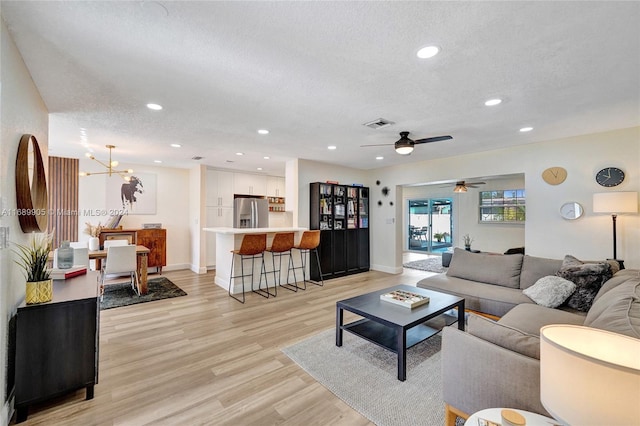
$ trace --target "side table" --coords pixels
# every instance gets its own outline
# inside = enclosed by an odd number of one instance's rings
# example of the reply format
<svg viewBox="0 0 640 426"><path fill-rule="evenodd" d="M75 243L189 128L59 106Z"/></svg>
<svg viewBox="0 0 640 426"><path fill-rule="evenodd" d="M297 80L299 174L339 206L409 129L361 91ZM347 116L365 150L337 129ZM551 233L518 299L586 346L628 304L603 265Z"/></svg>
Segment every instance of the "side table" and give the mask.
<svg viewBox="0 0 640 426"><path fill-rule="evenodd" d="M502 424L501 411L505 408L489 408L476 412L469 417L464 424L466 426L480 426L478 419L482 418L483 419L489 420L498 424ZM552 426L556 425L559 426L557 422L553 419L539 414L517 409L514 409L508 408L522 415L526 421L526 426Z"/></svg>

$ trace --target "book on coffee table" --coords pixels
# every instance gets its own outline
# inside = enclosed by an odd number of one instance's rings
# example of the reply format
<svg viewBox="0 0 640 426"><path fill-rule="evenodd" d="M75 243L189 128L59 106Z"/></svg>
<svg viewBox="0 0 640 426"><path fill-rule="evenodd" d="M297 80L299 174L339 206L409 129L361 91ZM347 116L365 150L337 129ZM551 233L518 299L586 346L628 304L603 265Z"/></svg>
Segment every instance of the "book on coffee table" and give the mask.
<svg viewBox="0 0 640 426"><path fill-rule="evenodd" d="M380 299L384 301L396 304L408 308L412 308L428 303L430 299L426 296L421 295L417 293L412 292L403 290L396 290L391 292L380 295Z"/></svg>

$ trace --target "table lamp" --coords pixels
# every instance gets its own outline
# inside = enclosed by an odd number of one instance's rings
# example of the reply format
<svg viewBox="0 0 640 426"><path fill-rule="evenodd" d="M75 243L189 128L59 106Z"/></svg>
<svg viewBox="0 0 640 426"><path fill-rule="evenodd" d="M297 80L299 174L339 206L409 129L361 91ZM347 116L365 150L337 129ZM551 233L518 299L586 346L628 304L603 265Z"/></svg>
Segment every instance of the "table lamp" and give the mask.
<svg viewBox="0 0 640 426"><path fill-rule="evenodd" d="M613 260L618 260L617 257L616 222L617 214L622 213L638 213L638 192L608 192L606 193L597 193L593 194L593 209L594 213L611 213L613 224ZM622 270L623 267L623 261L619 261Z"/></svg>
<svg viewBox="0 0 640 426"><path fill-rule="evenodd" d="M640 340L603 330L581 326L556 324L542 327L540 354L541 401L546 410L557 420L567 425L579 426L626 425L638 425L640 420Z"/></svg>

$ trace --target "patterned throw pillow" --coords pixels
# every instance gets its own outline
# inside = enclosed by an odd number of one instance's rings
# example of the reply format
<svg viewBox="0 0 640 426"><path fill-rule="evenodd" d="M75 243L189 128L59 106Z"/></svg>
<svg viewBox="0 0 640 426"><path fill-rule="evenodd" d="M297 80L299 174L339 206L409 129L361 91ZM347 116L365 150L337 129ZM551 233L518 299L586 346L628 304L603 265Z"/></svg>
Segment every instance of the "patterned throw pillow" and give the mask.
<svg viewBox="0 0 640 426"><path fill-rule="evenodd" d="M576 284L577 288L567 301L567 305L572 308L580 311L587 312L590 308L596 295L603 284L612 277L611 268L610 264L606 262L590 263L585 263L570 255L565 255L562 266L556 275L571 281Z"/></svg>
<svg viewBox="0 0 640 426"><path fill-rule="evenodd" d="M546 276L541 278L532 286L524 290L523 293L539 305L551 308L555 308L561 305L575 290L577 286L573 282L558 276Z"/></svg>

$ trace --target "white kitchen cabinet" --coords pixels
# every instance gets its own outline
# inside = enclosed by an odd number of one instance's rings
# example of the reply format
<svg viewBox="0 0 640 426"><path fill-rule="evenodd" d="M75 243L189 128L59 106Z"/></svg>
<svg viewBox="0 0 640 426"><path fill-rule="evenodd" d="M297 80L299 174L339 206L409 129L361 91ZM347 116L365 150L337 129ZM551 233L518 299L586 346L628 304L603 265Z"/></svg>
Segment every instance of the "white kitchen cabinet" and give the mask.
<svg viewBox="0 0 640 426"><path fill-rule="evenodd" d="M267 191L266 176L262 175L239 173L234 173L234 185L233 185L235 194L265 196Z"/></svg>
<svg viewBox="0 0 640 426"><path fill-rule="evenodd" d="M233 208L229 207L212 207L210 206L206 208L206 227L233 227ZM216 261L216 233L210 232L205 232L206 246L206 263L207 267L215 267Z"/></svg>
<svg viewBox="0 0 640 426"><path fill-rule="evenodd" d="M234 173L230 172L208 169L207 172L207 177L206 206L227 207L233 207L234 193Z"/></svg>
<svg viewBox="0 0 640 426"><path fill-rule="evenodd" d="M285 179L282 177L271 176L267 176L267 190L266 195L270 197L285 197Z"/></svg>

